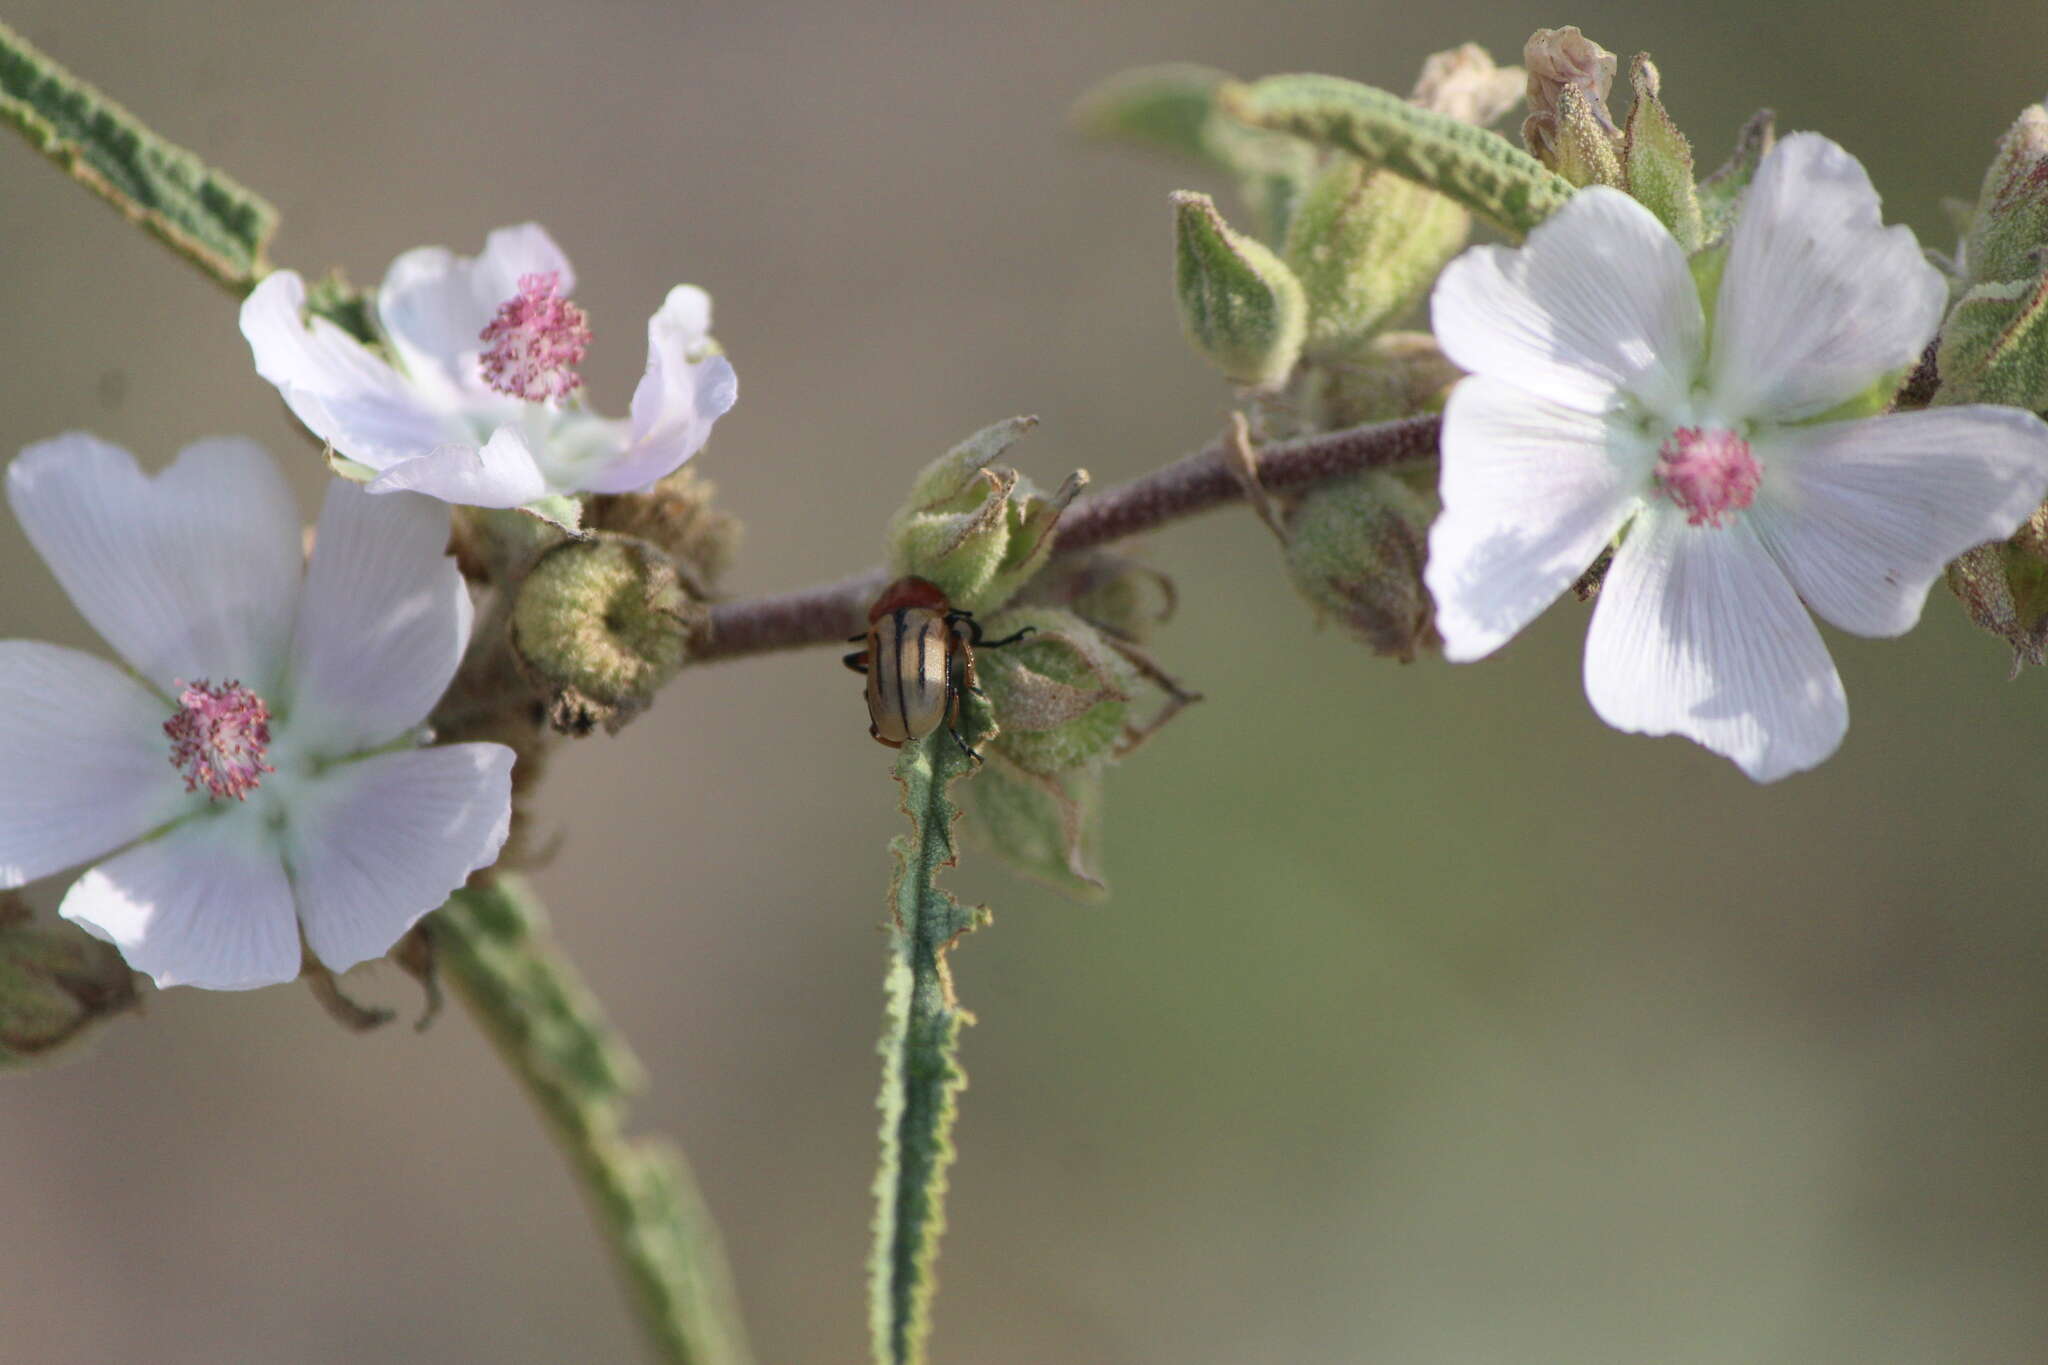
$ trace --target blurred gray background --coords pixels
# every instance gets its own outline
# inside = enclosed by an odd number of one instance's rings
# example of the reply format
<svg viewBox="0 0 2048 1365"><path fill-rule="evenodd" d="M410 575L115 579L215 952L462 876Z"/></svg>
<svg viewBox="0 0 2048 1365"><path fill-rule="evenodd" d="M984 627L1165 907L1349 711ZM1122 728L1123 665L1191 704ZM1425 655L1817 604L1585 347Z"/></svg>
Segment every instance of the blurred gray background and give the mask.
<svg viewBox="0 0 2048 1365"><path fill-rule="evenodd" d="M1607 731L1579 695L1584 609L1565 603L1493 662L1392 666L1317 625L1282 583L1266 533L1241 512L1180 526L1150 546L1185 602L1156 652L1210 697L1111 780L1107 905L1077 908L971 856L952 884L997 914L954 958L972 1029L934 1357L954 1365L1295 1362L2010 1362L2048 1358L2048 1014L2042 874L2048 676L2006 681L2006 655L1939 590L1919 631L1897 643L1830 637L1855 708L1846 748L1819 772L1762 790L1698 748ZM474 251L494 225L540 219L572 254L598 335L587 374L597 406L619 413L642 364L644 321L672 282L706 284L744 393L699 464L749 529L732 592L788 589L865 566L912 470L974 427L1020 411L1043 418L1018 462L1049 481L1078 464L1114 484L1208 439L1229 398L1180 341L1169 294L1168 190L1217 185L1062 131L1069 100L1121 66L1178 57L1253 73L1317 68L1405 90L1424 54L1470 38L1511 62L1534 26L1575 22L1615 51L1658 57L1668 105L1712 166L1756 106L1845 142L1925 242L1947 242L1940 197L1972 194L1996 133L2048 87L2048 16L2034 0L1939 8L1592 3L1567 12L1478 3L848 5L15 3L4 17L63 61L279 204L278 262L374 283L397 251L428 242ZM296 987L235 996L172 990L79 1065L0 1083L0 1360L15 1364L633 1360L638 1345L568 1177L465 1017L347 1037ZM564 939L649 1067L641 1126L680 1137L724 1225L763 1364L862 1359L886 840L898 826L886 752L867 740L859 686L826 649L692 670L630 734L565 752L541 803L562 852L538 877ZM247 432L293 462L310 513L321 471L243 347L229 299L11 141L1 138L0 451L84 426L160 462L197 435ZM1 633L97 647L11 525L0 533ZM417 995L384 967L350 984L409 1011Z"/></svg>

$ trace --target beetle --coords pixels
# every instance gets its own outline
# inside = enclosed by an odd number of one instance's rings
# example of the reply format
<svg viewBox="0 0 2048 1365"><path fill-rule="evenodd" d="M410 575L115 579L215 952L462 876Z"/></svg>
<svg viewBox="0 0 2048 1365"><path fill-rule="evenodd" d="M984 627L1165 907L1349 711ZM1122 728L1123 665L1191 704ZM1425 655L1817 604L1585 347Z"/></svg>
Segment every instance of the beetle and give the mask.
<svg viewBox="0 0 2048 1365"><path fill-rule="evenodd" d="M943 724L964 752L977 763L982 760L958 730L962 695L966 690L980 695L974 668L974 648L996 648L1015 643L1036 630L1028 626L1001 640L986 640L972 612L954 608L941 588L920 576L904 576L886 587L868 610L869 629L849 640L864 642L864 648L844 656L844 666L867 676L866 694L872 738L892 749L931 733Z"/></svg>

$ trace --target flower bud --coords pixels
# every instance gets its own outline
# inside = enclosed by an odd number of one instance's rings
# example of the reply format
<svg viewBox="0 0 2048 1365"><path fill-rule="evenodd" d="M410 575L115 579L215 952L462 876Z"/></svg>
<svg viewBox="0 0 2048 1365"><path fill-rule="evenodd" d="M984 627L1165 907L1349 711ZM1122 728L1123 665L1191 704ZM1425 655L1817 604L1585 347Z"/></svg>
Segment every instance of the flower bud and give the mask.
<svg viewBox="0 0 2048 1365"><path fill-rule="evenodd" d="M1335 156L1310 187L1291 223L1284 261L1305 292L1310 317L1302 349L1310 360L1328 362L1352 355L1387 326L1416 309L1446 263L1466 244L1471 216L1449 198L1392 172L1374 170L1355 157Z"/></svg>
<svg viewBox="0 0 2048 1365"><path fill-rule="evenodd" d="M1964 245L1964 265L1968 279L1974 283L2035 280L2048 268L2048 109L2039 104L2027 107L2001 140L1984 180Z"/></svg>
<svg viewBox="0 0 2048 1365"><path fill-rule="evenodd" d="M37 925L17 895L0 896L0 1071L53 1061L60 1053L85 1041L101 1021L140 1006L132 974L116 949L69 924Z"/></svg>
<svg viewBox="0 0 2048 1365"><path fill-rule="evenodd" d="M1293 502L1286 519L1288 569L1297 588L1312 605L1331 615L1378 655L1410 662L1421 652L1441 644L1433 625L1433 603L1421 577L1427 554L1427 530L1431 519L1429 503L1398 476L1385 471L1374 471L1315 489Z"/></svg>
<svg viewBox="0 0 2048 1365"><path fill-rule="evenodd" d="M1952 308L1940 335L1936 361L1940 384L1933 401L1938 404L1975 403L2005 404L2032 410L2048 409L2048 268L2033 279L1974 284Z"/></svg>
<svg viewBox="0 0 2048 1365"><path fill-rule="evenodd" d="M1576 27L1537 30L1525 44L1524 62L1528 72L1526 92L1530 112L1521 131L1530 154L1575 185L1602 184L1618 186L1622 183L1619 155L1621 136L1606 103L1618 65L1616 56L1583 36Z"/></svg>
<svg viewBox="0 0 2048 1365"><path fill-rule="evenodd" d="M1291 372L1300 355L1308 320L1308 304L1301 282L1273 252L1260 243L1229 228L1207 195L1177 191L1172 197L1176 218L1175 286L1184 330L1193 346L1233 382L1251 389L1276 389Z"/></svg>
<svg viewBox="0 0 2048 1365"><path fill-rule="evenodd" d="M1646 55L1638 55L1632 63L1631 81L1635 96L1628 120L1622 159L1628 192L1657 215L1688 254L1700 248L1703 238L1702 211L1694 183L1694 170L1691 146L1672 121L1660 101L1660 76Z"/></svg>
<svg viewBox="0 0 2048 1365"><path fill-rule="evenodd" d="M1177 588L1165 573L1114 551L1099 550L1080 555L1063 556L1035 580L1020 603L1065 608L1101 631L1124 641L1142 643L1154 629L1172 616L1178 604Z"/></svg>
<svg viewBox="0 0 2048 1365"><path fill-rule="evenodd" d="M1432 334L1424 332L1388 332L1377 337L1356 356L1325 368L1316 397L1320 426L1326 430L1409 417L1442 409L1450 391L1464 373L1443 355Z"/></svg>
<svg viewBox="0 0 2048 1365"><path fill-rule="evenodd" d="M989 612L1009 601L1042 567L1052 548L1052 531L1061 513L1086 483L1086 472L1076 471L1055 492L1044 494L1014 469L993 464L1012 444L1037 423L1035 418L1019 417L985 428L924 469L914 481L908 502L892 518L885 531L887 557L897 574L920 576L939 586L954 607L973 612Z"/></svg>
<svg viewBox="0 0 2048 1365"><path fill-rule="evenodd" d="M612 734L650 705L657 690L675 675L684 657L688 635L702 612L684 590L674 563L656 545L614 533L601 533L585 539L564 541L543 553L518 586L511 621L511 646L522 670L543 696L549 723L561 733L586 734L600 725Z"/></svg>
<svg viewBox="0 0 2048 1365"><path fill-rule="evenodd" d="M2048 505L2038 509L2011 539L1970 549L1947 567L1948 583L1978 626L2004 639L2013 648L2015 674L2024 664L2048 665Z"/></svg>

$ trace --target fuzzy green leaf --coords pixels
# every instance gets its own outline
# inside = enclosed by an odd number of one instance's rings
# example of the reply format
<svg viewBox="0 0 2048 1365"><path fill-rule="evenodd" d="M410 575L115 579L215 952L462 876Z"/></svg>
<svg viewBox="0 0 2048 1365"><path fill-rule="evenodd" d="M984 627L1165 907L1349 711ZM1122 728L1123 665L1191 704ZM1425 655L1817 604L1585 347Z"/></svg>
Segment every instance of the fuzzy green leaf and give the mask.
<svg viewBox="0 0 2048 1365"><path fill-rule="evenodd" d="M636 1308L663 1360L676 1365L745 1365L750 1359L720 1240L681 1153L665 1144L625 1135L627 1106L641 1084L640 1067L573 969L549 940L543 909L518 879L502 876L490 884L461 890L425 923L447 978L529 1093L567 1154L630 1284Z"/></svg>
<svg viewBox="0 0 2048 1365"><path fill-rule="evenodd" d="M269 270L264 253L278 221L274 208L266 201L185 150L160 138L138 119L38 51L13 30L0 23L0 121L10 125L60 168L227 287L244 294Z"/></svg>
<svg viewBox="0 0 2048 1365"><path fill-rule="evenodd" d="M1274 242L1284 236L1295 204L1315 170L1315 152L1297 138L1253 128L1225 115L1217 106L1217 92L1234 79L1227 72L1186 62L1137 67L1114 75L1078 100L1071 117L1076 129L1092 137L1127 140L1176 154L1235 176L1261 235Z"/></svg>
<svg viewBox="0 0 2048 1365"><path fill-rule="evenodd" d="M1293 133L1322 145L1358 156L1439 192L1513 234L1522 236L1556 210L1574 193L1571 184L1495 133L1418 107L1386 91L1335 77L1287 74L1224 89L1219 98L1225 109L1253 126Z"/></svg>
<svg viewBox="0 0 2048 1365"><path fill-rule="evenodd" d="M2032 280L1976 285L1955 304L1941 332L1938 363L1941 384L1935 403L1998 403L2034 410L2048 409L2048 271Z"/></svg>
<svg viewBox="0 0 2048 1365"><path fill-rule="evenodd" d="M895 771L912 831L891 841L898 865L891 889L886 1023L879 1047L884 1065L879 1099L881 1156L874 1188L877 1204L870 1268L870 1322L873 1357L878 1365L913 1365L925 1361L938 1241L944 1226L943 1204L957 1096L967 1081L956 1057L960 1029L973 1018L958 1005L946 958L957 940L990 919L985 909L964 907L935 884L938 872L956 862L953 827L959 813L947 789L973 765L944 727L903 747ZM986 706L970 695L961 718L962 734L978 748L994 736L994 726Z"/></svg>

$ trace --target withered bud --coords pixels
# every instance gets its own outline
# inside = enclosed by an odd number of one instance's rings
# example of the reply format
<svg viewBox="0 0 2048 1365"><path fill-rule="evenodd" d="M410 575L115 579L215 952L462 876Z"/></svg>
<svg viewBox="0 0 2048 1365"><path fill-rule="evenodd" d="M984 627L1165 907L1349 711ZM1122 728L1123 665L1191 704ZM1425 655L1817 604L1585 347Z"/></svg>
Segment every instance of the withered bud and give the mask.
<svg viewBox="0 0 2048 1365"><path fill-rule="evenodd" d="M84 1041L105 1019L140 1007L134 977L116 949L67 923L35 924L26 905L15 893L0 894L0 1071L52 1061Z"/></svg>
<svg viewBox="0 0 2048 1365"><path fill-rule="evenodd" d="M1473 42L1436 53L1426 58L1409 100L1422 108L1483 127L1495 122L1522 98L1526 73L1519 67L1498 67L1484 48Z"/></svg>
<svg viewBox="0 0 2048 1365"><path fill-rule="evenodd" d="M1575 90L1580 98L1571 102L1600 134L1618 142L1621 133L1606 103L1618 68L1618 57L1583 36L1574 25L1562 28L1537 30L1525 44L1524 61L1527 71L1526 94L1530 113L1523 127L1524 141L1532 155L1554 169L1565 152L1566 123L1577 121L1564 106L1563 91Z"/></svg>
<svg viewBox="0 0 2048 1365"><path fill-rule="evenodd" d="M681 667L691 630L702 620L703 610L684 590L674 562L656 544L608 532L556 545L541 556L518 587L511 620L511 647L523 672L543 696L549 724L562 733L586 734L601 725L612 734L650 705L656 692Z"/></svg>
<svg viewBox="0 0 2048 1365"><path fill-rule="evenodd" d="M586 504L586 524L593 529L610 531L647 541L666 551L697 589L709 589L720 579L732 561L742 530L739 520L714 506L715 485L698 475L692 465L686 465L639 493L593 495Z"/></svg>
<svg viewBox="0 0 2048 1365"><path fill-rule="evenodd" d="M1444 356L1434 337L1426 332L1398 331L1381 334L1353 358L1326 366L1316 398L1322 429L1329 430L1371 422L1395 420L1441 409L1463 372Z"/></svg>
<svg viewBox="0 0 2048 1365"><path fill-rule="evenodd" d="M1172 579L1161 571L1115 551L1099 550L1054 560L1019 599L1019 605L1042 605L1066 608L1091 625L1122 640L1142 643L1155 628L1171 618L1178 606L1178 591Z"/></svg>

